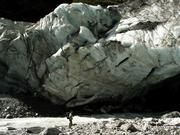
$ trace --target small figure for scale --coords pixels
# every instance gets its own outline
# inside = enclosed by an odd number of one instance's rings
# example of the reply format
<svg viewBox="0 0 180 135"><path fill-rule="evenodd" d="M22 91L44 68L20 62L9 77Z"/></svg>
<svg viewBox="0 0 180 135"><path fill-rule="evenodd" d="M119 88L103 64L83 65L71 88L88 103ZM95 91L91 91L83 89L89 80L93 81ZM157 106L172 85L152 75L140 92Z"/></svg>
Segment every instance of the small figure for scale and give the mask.
<svg viewBox="0 0 180 135"><path fill-rule="evenodd" d="M71 128L73 124L72 122L73 118L73 115L71 110L68 114L67 112L67 118L69 121L69 128Z"/></svg>

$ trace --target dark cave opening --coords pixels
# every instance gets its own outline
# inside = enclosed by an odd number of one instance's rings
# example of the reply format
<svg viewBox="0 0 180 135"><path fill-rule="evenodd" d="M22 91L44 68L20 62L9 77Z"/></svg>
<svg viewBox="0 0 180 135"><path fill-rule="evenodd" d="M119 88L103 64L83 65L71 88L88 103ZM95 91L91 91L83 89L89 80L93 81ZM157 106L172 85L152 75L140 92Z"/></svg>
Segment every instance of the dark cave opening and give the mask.
<svg viewBox="0 0 180 135"><path fill-rule="evenodd" d="M176 75L175 77L169 78L165 80L158 84L154 85L151 88L150 86L150 91L146 94L144 98L146 99L146 106L150 108L155 111L161 111L165 110L170 111L176 110L180 111L180 97L179 99L180 91L180 75Z"/></svg>
<svg viewBox="0 0 180 135"><path fill-rule="evenodd" d="M157 84L152 85L147 88L145 88L143 89L148 91L144 94L140 96L134 98L123 105L124 108L128 108L126 110L134 112L155 112L174 111L180 111L180 97L179 99L180 91L180 74L173 77L167 79Z"/></svg>

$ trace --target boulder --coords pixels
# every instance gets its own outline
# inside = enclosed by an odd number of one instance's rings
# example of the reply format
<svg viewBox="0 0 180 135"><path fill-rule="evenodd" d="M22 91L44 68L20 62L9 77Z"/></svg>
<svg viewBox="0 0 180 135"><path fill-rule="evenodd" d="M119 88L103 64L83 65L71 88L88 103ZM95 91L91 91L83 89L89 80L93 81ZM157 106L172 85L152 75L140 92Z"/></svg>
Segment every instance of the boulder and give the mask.
<svg viewBox="0 0 180 135"><path fill-rule="evenodd" d="M24 91L28 90L38 92L56 104L65 105L68 107L74 107L97 102L118 102L120 104L137 96L146 92L143 87L158 83L166 79L174 76L180 73L180 19L179 14L180 5L178 0L164 1L150 0L145 2L140 1L140 7L127 6L122 8L121 4L103 8L100 6L94 6L81 3L63 4L59 5L55 10L43 18L38 22L34 24L30 23L14 22L3 19L0 20L0 69L2 69L0 75L0 87L7 90Z"/></svg>

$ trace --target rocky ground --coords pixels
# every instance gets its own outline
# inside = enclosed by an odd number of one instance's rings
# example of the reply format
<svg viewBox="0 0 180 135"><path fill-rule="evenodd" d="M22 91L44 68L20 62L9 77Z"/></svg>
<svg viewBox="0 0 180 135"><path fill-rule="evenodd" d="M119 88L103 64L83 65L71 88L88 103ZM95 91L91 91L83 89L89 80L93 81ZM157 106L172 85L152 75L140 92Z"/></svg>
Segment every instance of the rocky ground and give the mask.
<svg viewBox="0 0 180 135"><path fill-rule="evenodd" d="M179 119L180 114L177 112L173 112L166 114L161 117L157 118L159 117L154 118L149 116L144 115L130 114L121 114L107 115L106 118L102 118L105 116L98 115L89 117L81 117L75 116L73 121L73 125L70 129L68 125L68 120L64 118L46 118L42 119L36 118L32 119L16 120L12 119L7 121L2 119L0 120L2 124L2 126L0 123L0 134L3 135L59 135L116 135L114 134L121 135L179 135L180 133L180 117ZM21 123L21 127L16 126L20 123ZM39 121L39 126L37 126L37 121ZM50 123L46 125L43 124L43 123ZM42 122L42 125L40 123Z"/></svg>
<svg viewBox="0 0 180 135"><path fill-rule="evenodd" d="M29 107L25 104L19 100L15 98L5 95L1 95L0 98L0 118L12 118L21 117L19 118L24 117L30 117L38 115L37 113L36 113Z"/></svg>
<svg viewBox="0 0 180 135"><path fill-rule="evenodd" d="M180 113L176 111L172 112L155 114L156 113L146 113L142 114L133 113L105 114L95 115L93 114L78 116L77 115L73 116L73 125L69 129L69 120L62 115L63 110L59 115L59 117L52 118L58 114L52 113L56 111L56 109L53 112L53 109L49 108L48 112L43 114L43 113L22 101L15 98L10 97L6 95L1 95L0 102L0 135L60 135L95 135L93 134L102 135L116 135L114 134L121 135L155 135L153 134L160 135L180 135ZM36 105L42 110L43 106ZM32 98L29 102L33 102ZM44 118L44 116L48 116L49 117Z"/></svg>

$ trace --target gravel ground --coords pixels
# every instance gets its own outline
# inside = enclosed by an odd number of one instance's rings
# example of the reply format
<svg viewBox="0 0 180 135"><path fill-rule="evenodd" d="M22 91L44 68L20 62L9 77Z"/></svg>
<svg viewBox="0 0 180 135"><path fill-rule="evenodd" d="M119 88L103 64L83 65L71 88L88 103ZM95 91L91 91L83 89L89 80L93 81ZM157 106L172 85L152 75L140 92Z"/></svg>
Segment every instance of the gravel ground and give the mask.
<svg viewBox="0 0 180 135"><path fill-rule="evenodd" d="M89 122L87 116L87 121L83 124L80 122L75 121L71 128L67 125L69 124L61 125L61 124L53 126L51 125L44 127L39 125L39 126L24 127L22 126L21 128L11 127L10 121L9 124L8 122L4 130L0 130L0 135L180 135L180 113L178 112L171 112L171 113L163 115L161 118L144 117L144 115L130 114L116 115L116 118L112 118L112 115L110 120L109 118L102 120L97 121L99 120L94 119L94 122L92 121ZM83 119L80 116L79 120ZM29 122L30 123L28 120L27 123ZM3 121L2 119L1 122Z"/></svg>
<svg viewBox="0 0 180 135"><path fill-rule="evenodd" d="M62 119L58 124L57 120L59 117L52 119L48 126L43 126L43 124L38 125L32 122L42 116L47 116L48 113L53 116L56 111L56 108L52 109L53 108L42 108L44 107L37 104L37 108L39 107L41 111L33 108L28 104L26 104L22 101L12 97L5 95L0 95L0 135L180 135L180 113L176 111L160 114L140 114L126 113L106 115L89 115L85 117L81 118L81 117L74 116L73 121L73 125L69 128L69 122L67 118L61 115ZM24 119L21 117L28 117L31 119L24 120L25 124L20 127L14 126L16 123L21 122L12 118L19 118ZM41 118L38 122L48 123L49 119L45 118ZM39 113L44 109L50 109L45 113ZM37 102L31 99L29 102ZM89 118L94 118L93 120L89 120ZM14 125L10 123L15 121ZM61 109L61 113L65 113ZM7 124L2 124L4 122Z"/></svg>

